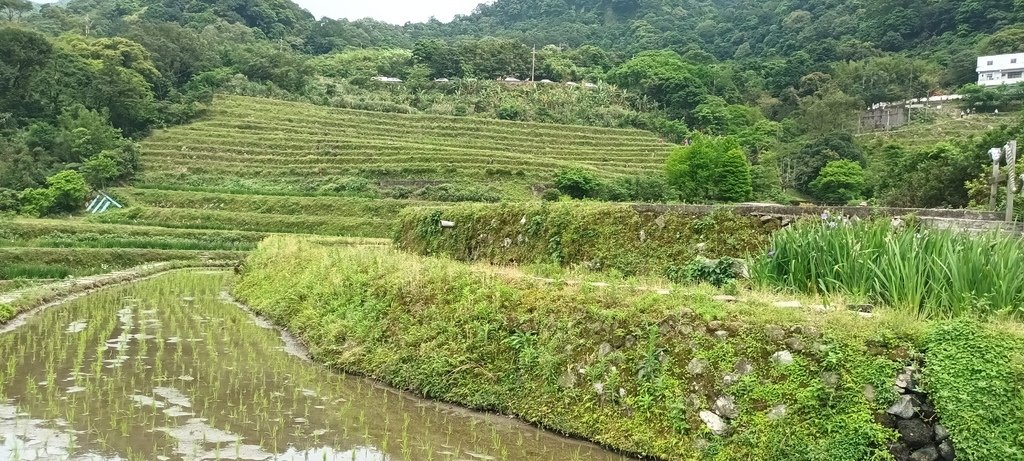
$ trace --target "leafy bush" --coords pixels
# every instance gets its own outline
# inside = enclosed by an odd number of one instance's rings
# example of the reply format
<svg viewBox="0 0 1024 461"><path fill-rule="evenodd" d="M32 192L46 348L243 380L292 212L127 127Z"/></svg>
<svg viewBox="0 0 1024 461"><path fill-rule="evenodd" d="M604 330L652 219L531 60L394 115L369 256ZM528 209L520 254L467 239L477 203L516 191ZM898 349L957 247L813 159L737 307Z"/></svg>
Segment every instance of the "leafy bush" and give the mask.
<svg viewBox="0 0 1024 461"><path fill-rule="evenodd" d="M816 198L829 203L844 204L852 200L863 198L862 192L865 186L865 176L863 168L857 163L847 160L836 160L828 163L821 171L818 178L810 184L810 189Z"/></svg>
<svg viewBox="0 0 1024 461"><path fill-rule="evenodd" d="M19 207L19 192L9 189L0 188L0 213L7 212L17 211Z"/></svg>
<svg viewBox="0 0 1024 461"><path fill-rule="evenodd" d="M54 209L56 198L54 191L48 189L30 188L22 191L19 198L20 208L20 213L30 216L38 217L47 215Z"/></svg>
<svg viewBox="0 0 1024 461"><path fill-rule="evenodd" d="M48 189L53 193L53 204L51 212L64 213L72 213L81 210L84 206L89 190L84 176L76 171L66 170L47 178Z"/></svg>
<svg viewBox="0 0 1024 461"><path fill-rule="evenodd" d="M716 260L704 258L698 258L682 267L672 265L667 268L665 274L666 278L677 283L708 283L718 288L736 281L743 273L745 264L742 260L728 257L724 257Z"/></svg>
<svg viewBox="0 0 1024 461"><path fill-rule="evenodd" d="M558 189L552 188L546 190L542 193L541 200L549 202L558 202L561 198L561 194Z"/></svg>
<svg viewBox="0 0 1024 461"><path fill-rule="evenodd" d="M559 191L568 196L576 199L591 198L598 197L600 193L602 185L595 173L578 167L561 169L555 174L554 182Z"/></svg>
<svg viewBox="0 0 1024 461"><path fill-rule="evenodd" d="M748 200L752 192L751 167L736 139L729 137L710 137L701 135L695 136L691 145L678 148L671 153L666 165L666 170L669 182L681 193L684 200L694 202L736 202Z"/></svg>
<svg viewBox="0 0 1024 461"><path fill-rule="evenodd" d="M664 177L659 175L651 176L631 176L618 178L612 181L607 185L602 198L610 201L625 202L664 203L675 199L676 195Z"/></svg>

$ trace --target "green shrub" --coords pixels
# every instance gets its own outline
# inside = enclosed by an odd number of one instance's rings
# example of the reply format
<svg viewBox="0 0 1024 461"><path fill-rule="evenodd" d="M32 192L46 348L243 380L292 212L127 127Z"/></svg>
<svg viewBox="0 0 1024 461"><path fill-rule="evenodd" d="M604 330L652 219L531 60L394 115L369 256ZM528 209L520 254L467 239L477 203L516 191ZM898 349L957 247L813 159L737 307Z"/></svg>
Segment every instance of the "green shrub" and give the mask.
<svg viewBox="0 0 1024 461"><path fill-rule="evenodd" d="M561 198L561 192L557 189L552 188L544 190L542 194L541 199L547 202L558 202Z"/></svg>
<svg viewBox="0 0 1024 461"><path fill-rule="evenodd" d="M681 268L671 264L665 271L666 278L676 283L705 283L720 287L736 281L743 273L745 262L736 258L725 257L715 260L704 258L697 258Z"/></svg>
<svg viewBox="0 0 1024 461"><path fill-rule="evenodd" d="M623 202L662 203L671 201L676 198L674 193L664 177L660 175L650 175L648 176L630 176L617 178L608 183L602 197L608 201Z"/></svg>
<svg viewBox="0 0 1024 461"><path fill-rule="evenodd" d="M691 145L678 148L671 153L666 164L667 177L671 185L681 192L683 200L691 202L736 202L748 200L752 192L750 164L737 141L730 137L712 137L699 135L694 137Z"/></svg>
<svg viewBox="0 0 1024 461"><path fill-rule="evenodd" d="M76 171L66 170L47 178L48 189L53 193L53 204L51 212L64 213L72 213L80 210L84 208L89 189L84 176Z"/></svg>
<svg viewBox="0 0 1024 461"><path fill-rule="evenodd" d="M575 199L592 198L597 197L601 191L602 185L596 174L591 171L577 167L560 169L555 175L554 182L559 191L563 194Z"/></svg>
<svg viewBox="0 0 1024 461"><path fill-rule="evenodd" d="M22 191L19 198L20 206L20 213L31 216L44 216L48 214L55 208L56 196L55 192L50 189L44 189L30 188Z"/></svg>
<svg viewBox="0 0 1024 461"><path fill-rule="evenodd" d="M860 164L849 160L838 160L827 163L818 176L810 185L810 189L816 198L828 203L839 204L845 204L853 200L864 198L862 194L865 187L865 176L864 171Z"/></svg>

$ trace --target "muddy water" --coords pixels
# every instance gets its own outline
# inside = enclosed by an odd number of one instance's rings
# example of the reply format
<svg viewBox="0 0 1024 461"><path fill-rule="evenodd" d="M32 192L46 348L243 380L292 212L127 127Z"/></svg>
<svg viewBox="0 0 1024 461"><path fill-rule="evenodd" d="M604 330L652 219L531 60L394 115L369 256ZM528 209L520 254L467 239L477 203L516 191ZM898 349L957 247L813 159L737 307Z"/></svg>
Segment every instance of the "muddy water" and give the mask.
<svg viewBox="0 0 1024 461"><path fill-rule="evenodd" d="M0 460L372 460L618 460L623 458L588 444L566 439L498 416L475 413L422 400L383 387L365 379L334 374L290 354L278 333L263 326L221 296L227 277L224 273L180 272L122 287L105 290L43 311L13 331L0 334Z"/></svg>

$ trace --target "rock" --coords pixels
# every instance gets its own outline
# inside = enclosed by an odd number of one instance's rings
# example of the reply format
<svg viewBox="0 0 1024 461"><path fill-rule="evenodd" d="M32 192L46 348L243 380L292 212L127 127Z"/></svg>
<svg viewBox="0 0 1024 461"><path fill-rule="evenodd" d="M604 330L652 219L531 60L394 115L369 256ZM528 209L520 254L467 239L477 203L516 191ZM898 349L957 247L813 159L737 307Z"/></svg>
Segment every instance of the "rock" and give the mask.
<svg viewBox="0 0 1024 461"><path fill-rule="evenodd" d="M689 373L693 375L698 375L702 374L707 365L706 361L697 358L693 358L689 363L686 368Z"/></svg>
<svg viewBox="0 0 1024 461"><path fill-rule="evenodd" d="M788 349L797 352L802 351L804 348L803 342L798 338L793 337L786 340L785 343Z"/></svg>
<svg viewBox="0 0 1024 461"><path fill-rule="evenodd" d="M713 333L714 337L719 340L723 340L728 339L729 335L728 331L722 330L718 330Z"/></svg>
<svg viewBox="0 0 1024 461"><path fill-rule="evenodd" d="M712 433L718 436L724 436L729 434L730 430L729 426L723 419L713 412L704 410L706 411L700 411L699 416L701 419Z"/></svg>
<svg viewBox="0 0 1024 461"><path fill-rule="evenodd" d="M769 339L776 342L781 341L785 338L786 333L783 328L775 325L767 327L766 332Z"/></svg>
<svg viewBox="0 0 1024 461"><path fill-rule="evenodd" d="M686 317L690 317L694 315L694 313L692 309L686 308L682 308L679 313Z"/></svg>
<svg viewBox="0 0 1024 461"><path fill-rule="evenodd" d="M935 439L936 442L941 442L949 438L949 432L944 426L940 424L936 424L934 427Z"/></svg>
<svg viewBox="0 0 1024 461"><path fill-rule="evenodd" d="M838 387L840 380L840 378L838 374L834 372L821 372L821 378L822 382L826 387L835 389L834 388Z"/></svg>
<svg viewBox="0 0 1024 461"><path fill-rule="evenodd" d="M576 382L576 376L571 369L566 371L559 379L558 383L561 387L566 388L571 388L575 386Z"/></svg>
<svg viewBox="0 0 1024 461"><path fill-rule="evenodd" d="M660 228L658 229L662 229L664 228L666 224L666 220L665 215L661 215L656 218L654 222Z"/></svg>
<svg viewBox="0 0 1024 461"><path fill-rule="evenodd" d="M938 451L943 460L948 461L953 461L955 458L955 454L953 446L950 440L947 439L938 445Z"/></svg>
<svg viewBox="0 0 1024 461"><path fill-rule="evenodd" d="M722 302L734 303L740 300L736 296L726 295L716 295L711 298L715 301Z"/></svg>
<svg viewBox="0 0 1024 461"><path fill-rule="evenodd" d="M741 377L738 373L729 373L723 376L722 381L723 385L727 387L732 385L739 381Z"/></svg>
<svg viewBox="0 0 1024 461"><path fill-rule="evenodd" d="M787 408L785 404L780 404L770 409L767 416L769 420L778 420L784 417L787 412Z"/></svg>
<svg viewBox="0 0 1024 461"><path fill-rule="evenodd" d="M794 363L794 359L792 355L789 351L779 351L771 356L771 361L775 364L781 366L786 366L790 365Z"/></svg>
<svg viewBox="0 0 1024 461"><path fill-rule="evenodd" d="M870 384L866 384L863 389L863 394L865 398L868 402L874 402L876 398L876 390L874 386Z"/></svg>
<svg viewBox="0 0 1024 461"><path fill-rule="evenodd" d="M902 441L912 448L920 448L930 444L933 438L934 432L923 420L917 419L905 419L897 422L897 429L900 434Z"/></svg>
<svg viewBox="0 0 1024 461"><path fill-rule="evenodd" d="M852 310L864 313L868 313L873 312L874 306L870 304L851 304L847 307Z"/></svg>
<svg viewBox="0 0 1024 461"><path fill-rule="evenodd" d="M710 331L714 331L721 330L724 326L723 322L719 321L711 321L709 322L708 323L708 330Z"/></svg>
<svg viewBox="0 0 1024 461"><path fill-rule="evenodd" d="M910 459L911 451L906 445L899 443L890 444L888 448L890 453L894 456L895 461L907 461Z"/></svg>
<svg viewBox="0 0 1024 461"><path fill-rule="evenodd" d="M897 418L883 411L878 411L874 413L873 418L876 424L891 429L896 429Z"/></svg>
<svg viewBox="0 0 1024 461"><path fill-rule="evenodd" d="M932 446L928 446L915 451L911 454L909 460L912 461L936 461L940 456L938 451L936 447Z"/></svg>
<svg viewBox="0 0 1024 461"><path fill-rule="evenodd" d="M903 395L887 411L887 413L905 419L913 417L915 412L913 398L910 396Z"/></svg>
<svg viewBox="0 0 1024 461"><path fill-rule="evenodd" d="M749 374L754 371L754 367L748 360L744 359L739 359L734 367L734 371L741 377Z"/></svg>
<svg viewBox="0 0 1024 461"><path fill-rule="evenodd" d="M604 394L604 390L605 384L600 382L598 382L593 384L593 388L595 392L599 395L603 395Z"/></svg>
<svg viewBox="0 0 1024 461"><path fill-rule="evenodd" d="M712 410L713 411L720 416L729 419L736 419L739 415L739 411L735 403L734 397L730 396L720 396L713 405Z"/></svg>
<svg viewBox="0 0 1024 461"><path fill-rule="evenodd" d="M821 337L821 332L818 328L814 327L806 327L803 334L809 338L816 339Z"/></svg>
<svg viewBox="0 0 1024 461"><path fill-rule="evenodd" d="M608 355L612 352L613 349L610 343L605 342L605 343L600 344L599 348L597 353L598 357L604 357Z"/></svg>
<svg viewBox="0 0 1024 461"><path fill-rule="evenodd" d="M905 371L897 376L895 382L896 387L906 390L914 390L914 384L912 374L913 373L909 371Z"/></svg>
<svg viewBox="0 0 1024 461"><path fill-rule="evenodd" d="M800 308L802 304L798 301L781 301L773 303L775 307L784 308Z"/></svg>
<svg viewBox="0 0 1024 461"><path fill-rule="evenodd" d="M639 240L640 242L644 242L647 240L646 233L644 230L640 230L639 235Z"/></svg>

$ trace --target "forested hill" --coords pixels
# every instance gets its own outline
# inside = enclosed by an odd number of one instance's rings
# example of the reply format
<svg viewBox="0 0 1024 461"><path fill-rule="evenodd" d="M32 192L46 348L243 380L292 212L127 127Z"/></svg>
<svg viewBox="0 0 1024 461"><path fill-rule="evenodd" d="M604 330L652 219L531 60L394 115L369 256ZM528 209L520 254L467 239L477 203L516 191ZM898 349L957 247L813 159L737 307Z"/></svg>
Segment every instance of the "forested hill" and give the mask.
<svg viewBox="0 0 1024 461"><path fill-rule="evenodd" d="M987 36L1024 20L1024 3L1004 0L573 0L498 0L493 3L480 5L473 14L458 17L449 24L414 24L406 27L413 36L452 37L507 36L538 45L553 44L574 47L589 44L627 55L654 49L671 49L682 54L709 54L716 59L745 61L797 57L816 64L840 61L857 61L891 52L901 52L949 67L943 82L952 86L971 82L979 44L993 52L1009 51L1021 45L1021 31L990 43L982 43Z"/></svg>

